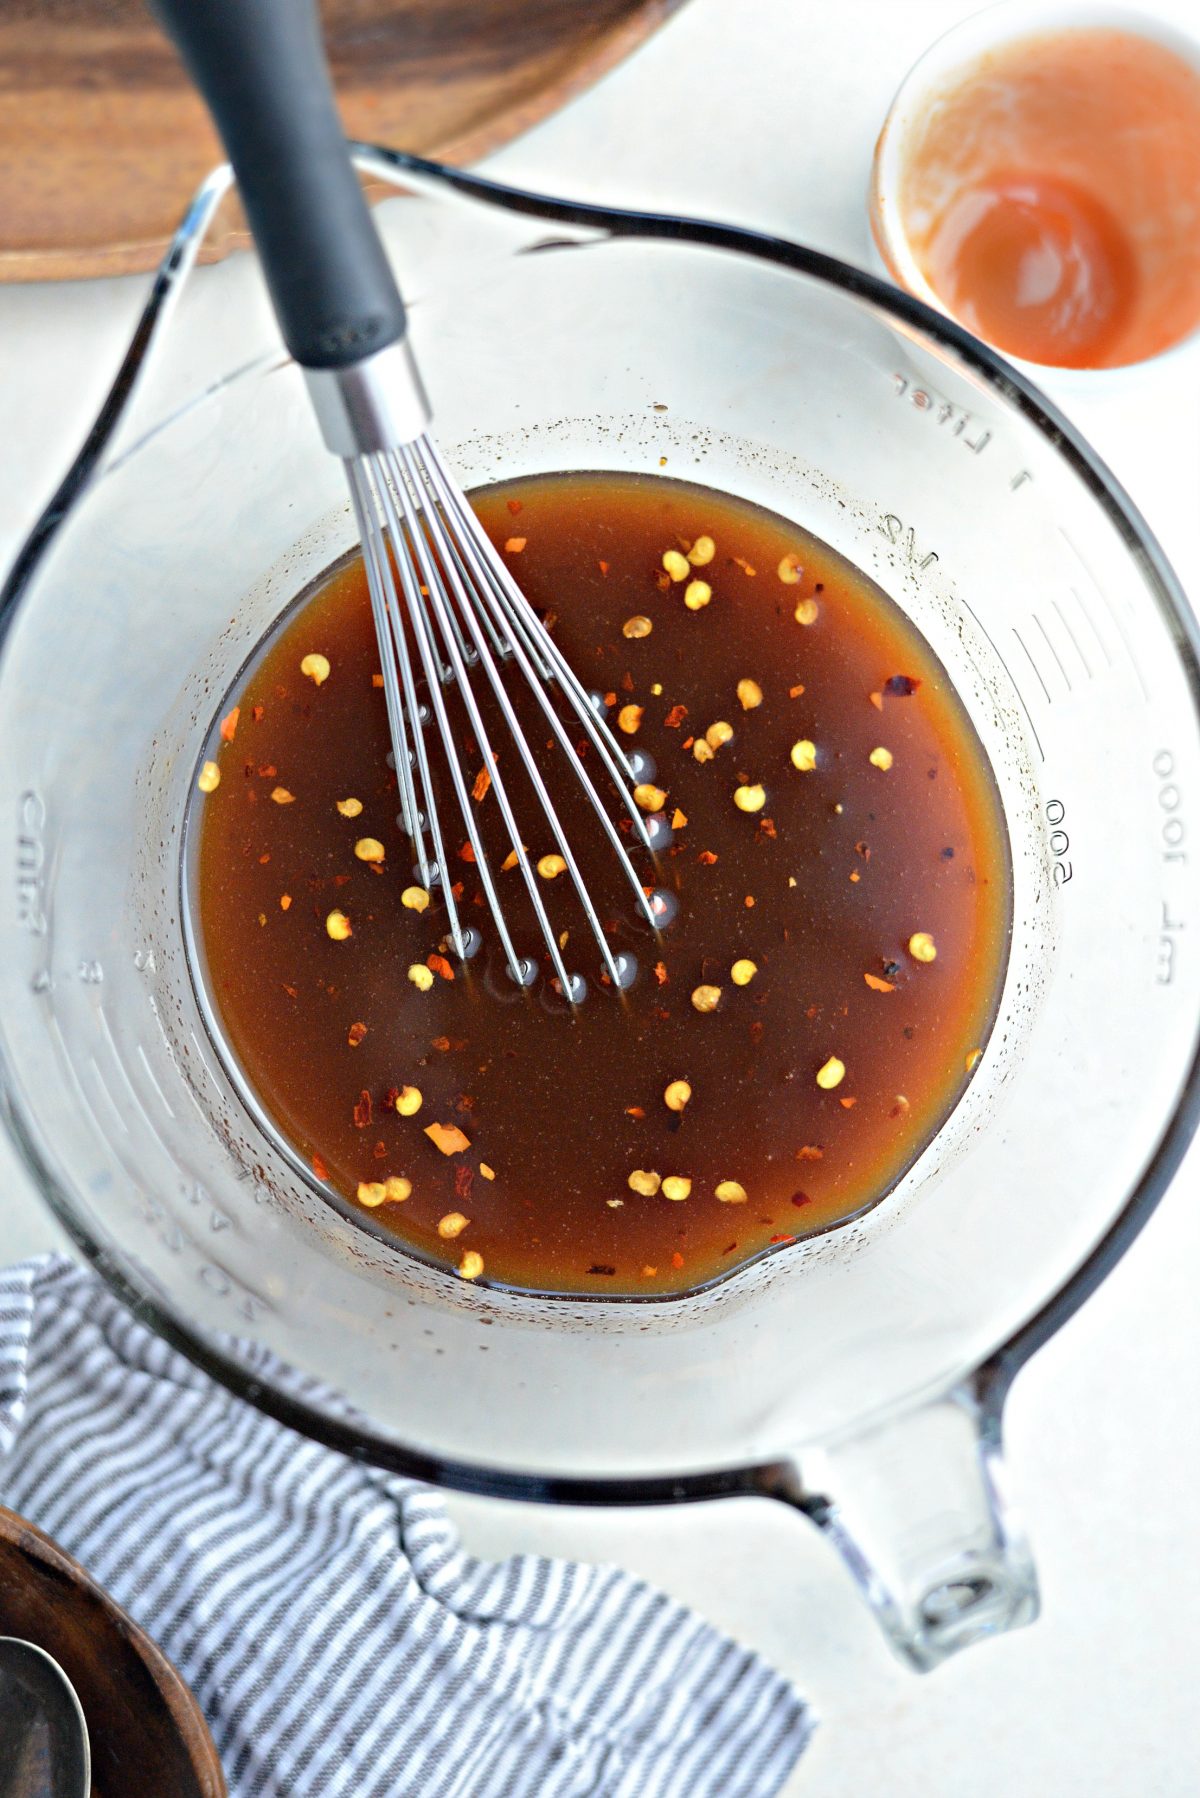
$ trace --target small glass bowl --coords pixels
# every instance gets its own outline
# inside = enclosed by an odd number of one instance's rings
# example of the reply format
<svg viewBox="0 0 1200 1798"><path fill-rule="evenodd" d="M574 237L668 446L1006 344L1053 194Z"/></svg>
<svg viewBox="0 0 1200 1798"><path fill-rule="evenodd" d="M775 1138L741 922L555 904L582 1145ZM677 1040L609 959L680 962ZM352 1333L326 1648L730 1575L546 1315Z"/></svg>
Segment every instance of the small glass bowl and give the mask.
<svg viewBox="0 0 1200 1798"><path fill-rule="evenodd" d="M986 54L1025 39L1078 30L1121 31L1163 47L1200 72L1200 41L1163 19L1123 6L1077 4L1039 5L1028 0L1000 0L939 36L910 68L896 92L876 143L868 194L868 214L877 267L908 292L951 318L955 315L922 270L907 229L901 197L906 159L913 130L921 123L937 93L950 89ZM997 345L1010 361L1037 380L1051 378L1068 391L1078 382L1092 392L1097 385L1124 384L1130 376L1174 367L1180 353L1195 353L1200 341L1200 325L1149 358L1096 369L1023 359Z"/></svg>

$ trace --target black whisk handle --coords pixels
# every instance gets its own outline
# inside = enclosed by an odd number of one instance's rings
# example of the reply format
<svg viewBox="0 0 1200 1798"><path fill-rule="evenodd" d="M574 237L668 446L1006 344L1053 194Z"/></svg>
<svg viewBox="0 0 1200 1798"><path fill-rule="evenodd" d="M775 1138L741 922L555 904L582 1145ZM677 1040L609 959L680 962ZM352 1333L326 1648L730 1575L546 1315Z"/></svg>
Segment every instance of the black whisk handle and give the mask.
<svg viewBox="0 0 1200 1798"><path fill-rule="evenodd" d="M312 370L351 367L405 336L405 309L351 161L334 97L314 0L151 0L152 8L175 43L213 117L232 164L287 347L299 364Z"/></svg>

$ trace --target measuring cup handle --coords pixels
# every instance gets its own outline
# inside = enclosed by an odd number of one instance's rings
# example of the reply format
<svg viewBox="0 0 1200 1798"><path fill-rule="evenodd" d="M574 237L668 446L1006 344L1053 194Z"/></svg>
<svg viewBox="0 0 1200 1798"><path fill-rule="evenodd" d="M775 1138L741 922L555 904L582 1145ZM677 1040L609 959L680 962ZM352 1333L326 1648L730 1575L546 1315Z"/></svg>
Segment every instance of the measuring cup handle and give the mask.
<svg viewBox="0 0 1200 1798"><path fill-rule="evenodd" d="M402 339L406 326L404 306L350 159L325 58L314 0L151 0L152 7L174 42L212 114L237 177L240 195L256 242L285 341L296 361L305 369L345 369Z"/></svg>
<svg viewBox="0 0 1200 1798"><path fill-rule="evenodd" d="M798 1455L777 1495L803 1509L833 1544L876 1614L897 1654L918 1671L927 1671L974 1642L1032 1622L1040 1609L1036 1573L1024 1536L1004 1502L1000 1429L1002 1396L978 1378L925 1403L886 1418L849 1439Z"/></svg>

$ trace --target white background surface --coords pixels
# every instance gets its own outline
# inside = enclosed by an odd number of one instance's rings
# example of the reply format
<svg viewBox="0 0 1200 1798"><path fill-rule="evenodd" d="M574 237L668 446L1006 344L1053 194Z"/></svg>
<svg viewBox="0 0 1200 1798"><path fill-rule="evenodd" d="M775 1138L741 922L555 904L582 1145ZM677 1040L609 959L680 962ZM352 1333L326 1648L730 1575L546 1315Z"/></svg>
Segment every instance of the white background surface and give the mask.
<svg viewBox="0 0 1200 1798"><path fill-rule="evenodd" d="M1008 1415L1010 1482L1028 1522L1040 1569L1045 1613L1036 1628L974 1650L925 1679L896 1665L833 1555L803 1521L762 1500L654 1512L552 1512L452 1498L470 1547L499 1555L524 1546L585 1558L613 1558L655 1580L773 1659L815 1703L824 1724L786 1793L818 1798L1191 1798L1200 1788L1200 1724L1195 1693L1200 1571L1195 1519L1200 1473L1196 1282L1200 1259L1200 1154L1194 1152L1142 1238L1100 1292L1018 1380ZM500 177L566 194L719 216L800 237L854 261L867 258L863 197L873 138L900 76L933 36L974 8L960 0L694 0L663 32L602 84L487 165ZM6 559L76 446L114 367L145 283L132 279L58 288L0 289L0 555ZM1200 344L1163 370L1100 390L1051 387L1133 493L1194 597L1200 594ZM0 1143L0 1259L47 1247L61 1239L4 1143ZM1186 23L1194 0L1160 0L1158 12Z"/></svg>

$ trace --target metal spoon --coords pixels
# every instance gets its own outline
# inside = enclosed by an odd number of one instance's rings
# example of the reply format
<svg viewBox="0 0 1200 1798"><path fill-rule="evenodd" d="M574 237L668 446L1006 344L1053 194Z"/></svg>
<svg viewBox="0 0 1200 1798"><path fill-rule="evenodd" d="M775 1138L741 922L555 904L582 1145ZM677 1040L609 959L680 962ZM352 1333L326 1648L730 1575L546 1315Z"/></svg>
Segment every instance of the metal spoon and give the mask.
<svg viewBox="0 0 1200 1798"><path fill-rule="evenodd" d="M15 1637L0 1637L0 1798L89 1798L91 1787L91 1760L87 1725L78 1697L64 1670L49 1653L29 1642Z"/></svg>

